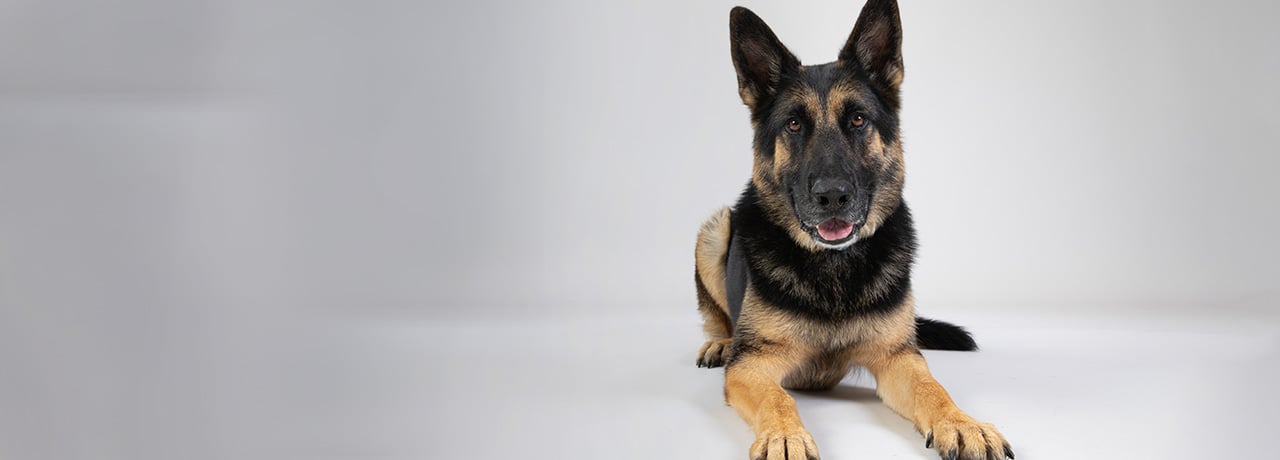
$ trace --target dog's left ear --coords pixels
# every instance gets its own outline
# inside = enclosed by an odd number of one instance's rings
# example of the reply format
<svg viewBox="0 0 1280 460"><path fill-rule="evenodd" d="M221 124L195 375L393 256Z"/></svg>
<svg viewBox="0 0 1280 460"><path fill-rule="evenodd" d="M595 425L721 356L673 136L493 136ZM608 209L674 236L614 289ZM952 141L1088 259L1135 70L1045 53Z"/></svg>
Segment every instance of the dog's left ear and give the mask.
<svg viewBox="0 0 1280 460"><path fill-rule="evenodd" d="M868 0L861 12L854 29L839 55L839 61L858 64L870 77L896 100L904 72L901 48L902 42L902 29L896 0Z"/></svg>

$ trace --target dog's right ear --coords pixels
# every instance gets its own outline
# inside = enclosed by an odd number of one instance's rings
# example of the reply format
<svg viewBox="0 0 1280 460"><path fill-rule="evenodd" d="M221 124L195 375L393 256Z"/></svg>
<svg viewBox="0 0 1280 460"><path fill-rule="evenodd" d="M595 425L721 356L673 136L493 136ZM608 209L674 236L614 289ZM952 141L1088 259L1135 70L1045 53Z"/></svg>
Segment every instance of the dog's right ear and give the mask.
<svg viewBox="0 0 1280 460"><path fill-rule="evenodd" d="M798 59L788 51L762 19L744 7L734 7L730 13L730 33L732 58L737 72L740 96L745 104L754 110L765 103L774 96L783 76L798 73L800 64Z"/></svg>

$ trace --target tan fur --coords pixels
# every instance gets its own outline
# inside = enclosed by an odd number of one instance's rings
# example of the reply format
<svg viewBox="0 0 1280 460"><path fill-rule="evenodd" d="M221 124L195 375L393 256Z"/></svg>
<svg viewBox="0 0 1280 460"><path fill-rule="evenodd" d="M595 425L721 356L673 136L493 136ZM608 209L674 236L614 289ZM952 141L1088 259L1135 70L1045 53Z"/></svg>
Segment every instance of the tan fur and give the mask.
<svg viewBox="0 0 1280 460"><path fill-rule="evenodd" d="M781 442L789 454L792 444L804 445L804 452L816 452L816 447L811 448L812 439L801 422L793 400L784 389L819 390L834 387L855 364L865 366L876 377L878 393L887 406L912 422L922 434L932 434L933 446L945 459L953 449L970 457L985 458L986 452L1003 453L1008 449L1006 439L991 425L977 421L960 410L931 375L915 343L915 313L913 297L909 294L899 308L885 314L834 324L808 320L772 307L763 301L748 287L743 307L742 326L753 334L756 347L727 369L725 390L726 400L754 430L757 440L751 450L752 458L778 458L770 451Z"/></svg>
<svg viewBox="0 0 1280 460"><path fill-rule="evenodd" d="M846 376L864 349L900 348L914 346L914 311L910 298L901 307L887 314L834 324L814 321L774 308L762 302L749 287L743 306L742 326L753 332L757 343L770 343L771 347L755 350L752 354L773 354L791 363L781 380L776 382L789 389L817 390L831 388Z"/></svg>
<svg viewBox="0 0 1280 460"><path fill-rule="evenodd" d="M742 317L743 327L754 335L755 348L748 354L739 358L726 372L725 396L727 401L751 427L756 435L756 441L750 449L751 458L805 459L818 457L816 444L803 425L794 402L783 388L814 390L831 388L846 375L864 344L873 343L878 347L885 341L897 341L904 345L909 344L913 336L914 312L910 302L885 315L835 324L812 321L772 307L760 299L749 287L744 299Z"/></svg>
<svg viewBox="0 0 1280 460"><path fill-rule="evenodd" d="M729 315L718 302L712 299L699 275L695 272L695 283L697 290L699 310L704 320L703 326L704 332L709 341L731 338L733 327ZM704 357L703 352L708 351L708 347L704 345L703 351L698 354ZM711 359L712 356L705 356ZM712 361L719 361L718 358Z"/></svg>
<svg viewBox="0 0 1280 460"><path fill-rule="evenodd" d="M706 341L702 347L698 350L699 361L699 365L703 367L717 367L722 366L727 359L732 345L732 337L725 337Z"/></svg>
<svg viewBox="0 0 1280 460"><path fill-rule="evenodd" d="M837 83L832 86L828 94L828 103L825 110L827 123L834 124L845 122L841 118L850 104L854 104L856 100L864 99L868 97L858 86L846 81Z"/></svg>
<svg viewBox="0 0 1280 460"><path fill-rule="evenodd" d="M799 224L796 220L780 184L775 179L794 157L784 142L776 141L774 158L766 159L763 155L755 154L752 179L753 183L760 192L761 204L772 221L782 223L791 238L800 246L810 251L818 251L823 250Z"/></svg>
<svg viewBox="0 0 1280 460"><path fill-rule="evenodd" d="M731 235L730 212L729 208L725 207L716 211L703 223L698 235L695 250L695 262L698 275L708 292L721 310L728 314L728 304L725 290L725 266Z"/></svg>
<svg viewBox="0 0 1280 460"><path fill-rule="evenodd" d="M749 450L751 459L798 459L817 458L817 449L812 437L804 427L792 398L779 383L813 352L811 344L796 340L784 323L769 321L766 317L757 315L752 328L759 337L753 352L742 357L725 371L725 401L738 412L756 434L756 441ZM743 318L748 315L747 310L759 312L761 304L749 288L744 303Z"/></svg>
<svg viewBox="0 0 1280 460"><path fill-rule="evenodd" d="M703 330L708 339L698 352L697 365L701 367L719 367L728 359L732 337L733 325L729 315L727 298L725 291L725 272L727 253L731 235L730 209L722 208L710 216L700 229L695 250L695 282L698 296L699 310L703 317Z"/></svg>
<svg viewBox="0 0 1280 460"><path fill-rule="evenodd" d="M791 210L786 206L785 198L776 194L770 195L761 195L761 201L764 209L775 222L784 222L783 226L788 234L797 245L807 250L815 252L823 250L823 248L815 242L810 234L801 227L793 216L790 216Z"/></svg>
<svg viewBox="0 0 1280 460"><path fill-rule="evenodd" d="M870 152L875 158L881 173L880 177L888 179L879 184L873 194L872 205L867 217L867 221L858 233L858 238L867 238L874 234L887 217L900 205L905 176L905 168L901 143L886 144L879 133L873 133Z"/></svg>
<svg viewBox="0 0 1280 460"><path fill-rule="evenodd" d="M956 406L945 390L931 375L923 357L914 349L904 349L876 357L865 363L877 380L877 392L888 407L914 423L917 430L932 440L932 447L945 458L951 457L951 452L959 452L962 458L1003 458L1005 452L1009 452L1008 443L993 425L979 422L963 412Z"/></svg>
<svg viewBox="0 0 1280 460"><path fill-rule="evenodd" d="M753 289L748 288L744 299L742 313L739 320L743 327L751 330L762 339L778 342L795 342L805 354L824 349L848 349L851 353L865 347L880 349L888 347L914 346L914 304L910 293L900 307L886 314L861 317L855 320L834 323L815 321L772 307L758 298Z"/></svg>
<svg viewBox="0 0 1280 460"><path fill-rule="evenodd" d="M774 156L772 160L772 169L770 173L772 177L778 177L782 175L783 171L789 164L792 159L792 153L788 144L780 138L775 140Z"/></svg>
<svg viewBox="0 0 1280 460"><path fill-rule="evenodd" d="M794 362L786 359L784 355L766 353L747 357L742 364L726 370L725 399L751 427L756 434L756 440L749 450L751 459L768 458L772 459L801 460L818 457L817 447L812 437L804 427L792 398L778 383ZM779 349L781 354L787 351Z"/></svg>

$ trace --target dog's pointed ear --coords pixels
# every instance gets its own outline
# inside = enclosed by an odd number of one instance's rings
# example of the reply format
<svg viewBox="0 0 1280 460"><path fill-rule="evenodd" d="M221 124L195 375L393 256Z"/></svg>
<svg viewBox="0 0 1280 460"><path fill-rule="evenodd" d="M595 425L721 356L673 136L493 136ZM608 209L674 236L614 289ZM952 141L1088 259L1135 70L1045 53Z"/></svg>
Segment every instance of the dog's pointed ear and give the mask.
<svg viewBox="0 0 1280 460"><path fill-rule="evenodd" d="M868 0L861 12L854 29L839 55L839 61L858 64L878 84L892 96L896 96L904 74L902 54L902 31L897 0Z"/></svg>
<svg viewBox="0 0 1280 460"><path fill-rule="evenodd" d="M732 58L737 74L739 85L739 93L744 103L754 109L768 101L776 92L783 76L798 73L800 64L799 60L785 48L765 22L747 8L735 7L730 11L730 33Z"/></svg>

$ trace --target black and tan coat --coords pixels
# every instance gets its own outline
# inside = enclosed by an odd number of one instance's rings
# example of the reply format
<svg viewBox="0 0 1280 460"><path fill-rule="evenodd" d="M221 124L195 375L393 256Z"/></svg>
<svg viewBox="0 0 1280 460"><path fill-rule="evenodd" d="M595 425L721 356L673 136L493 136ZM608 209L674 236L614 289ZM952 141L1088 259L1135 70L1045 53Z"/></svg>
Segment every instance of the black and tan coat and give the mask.
<svg viewBox="0 0 1280 460"><path fill-rule="evenodd" d="M787 389L817 390L833 387L857 365L874 374L878 394L889 407L913 422L928 444L946 459L992 460L1014 456L1007 442L992 425L976 421L956 407L944 389L932 378L919 349L974 350L973 340L960 327L916 317L910 277L916 243L910 211L901 198L904 176L903 152L898 131L899 89L903 76L900 21L894 0L869 0L836 62L803 67L760 18L742 7L731 12L732 57L738 74L740 96L750 109L755 134L753 177L735 206L718 211L702 225L697 241L695 283L707 341L698 352L698 366L725 367L725 399L757 433L749 452L752 459L791 460L819 458L816 445L802 423Z"/></svg>

